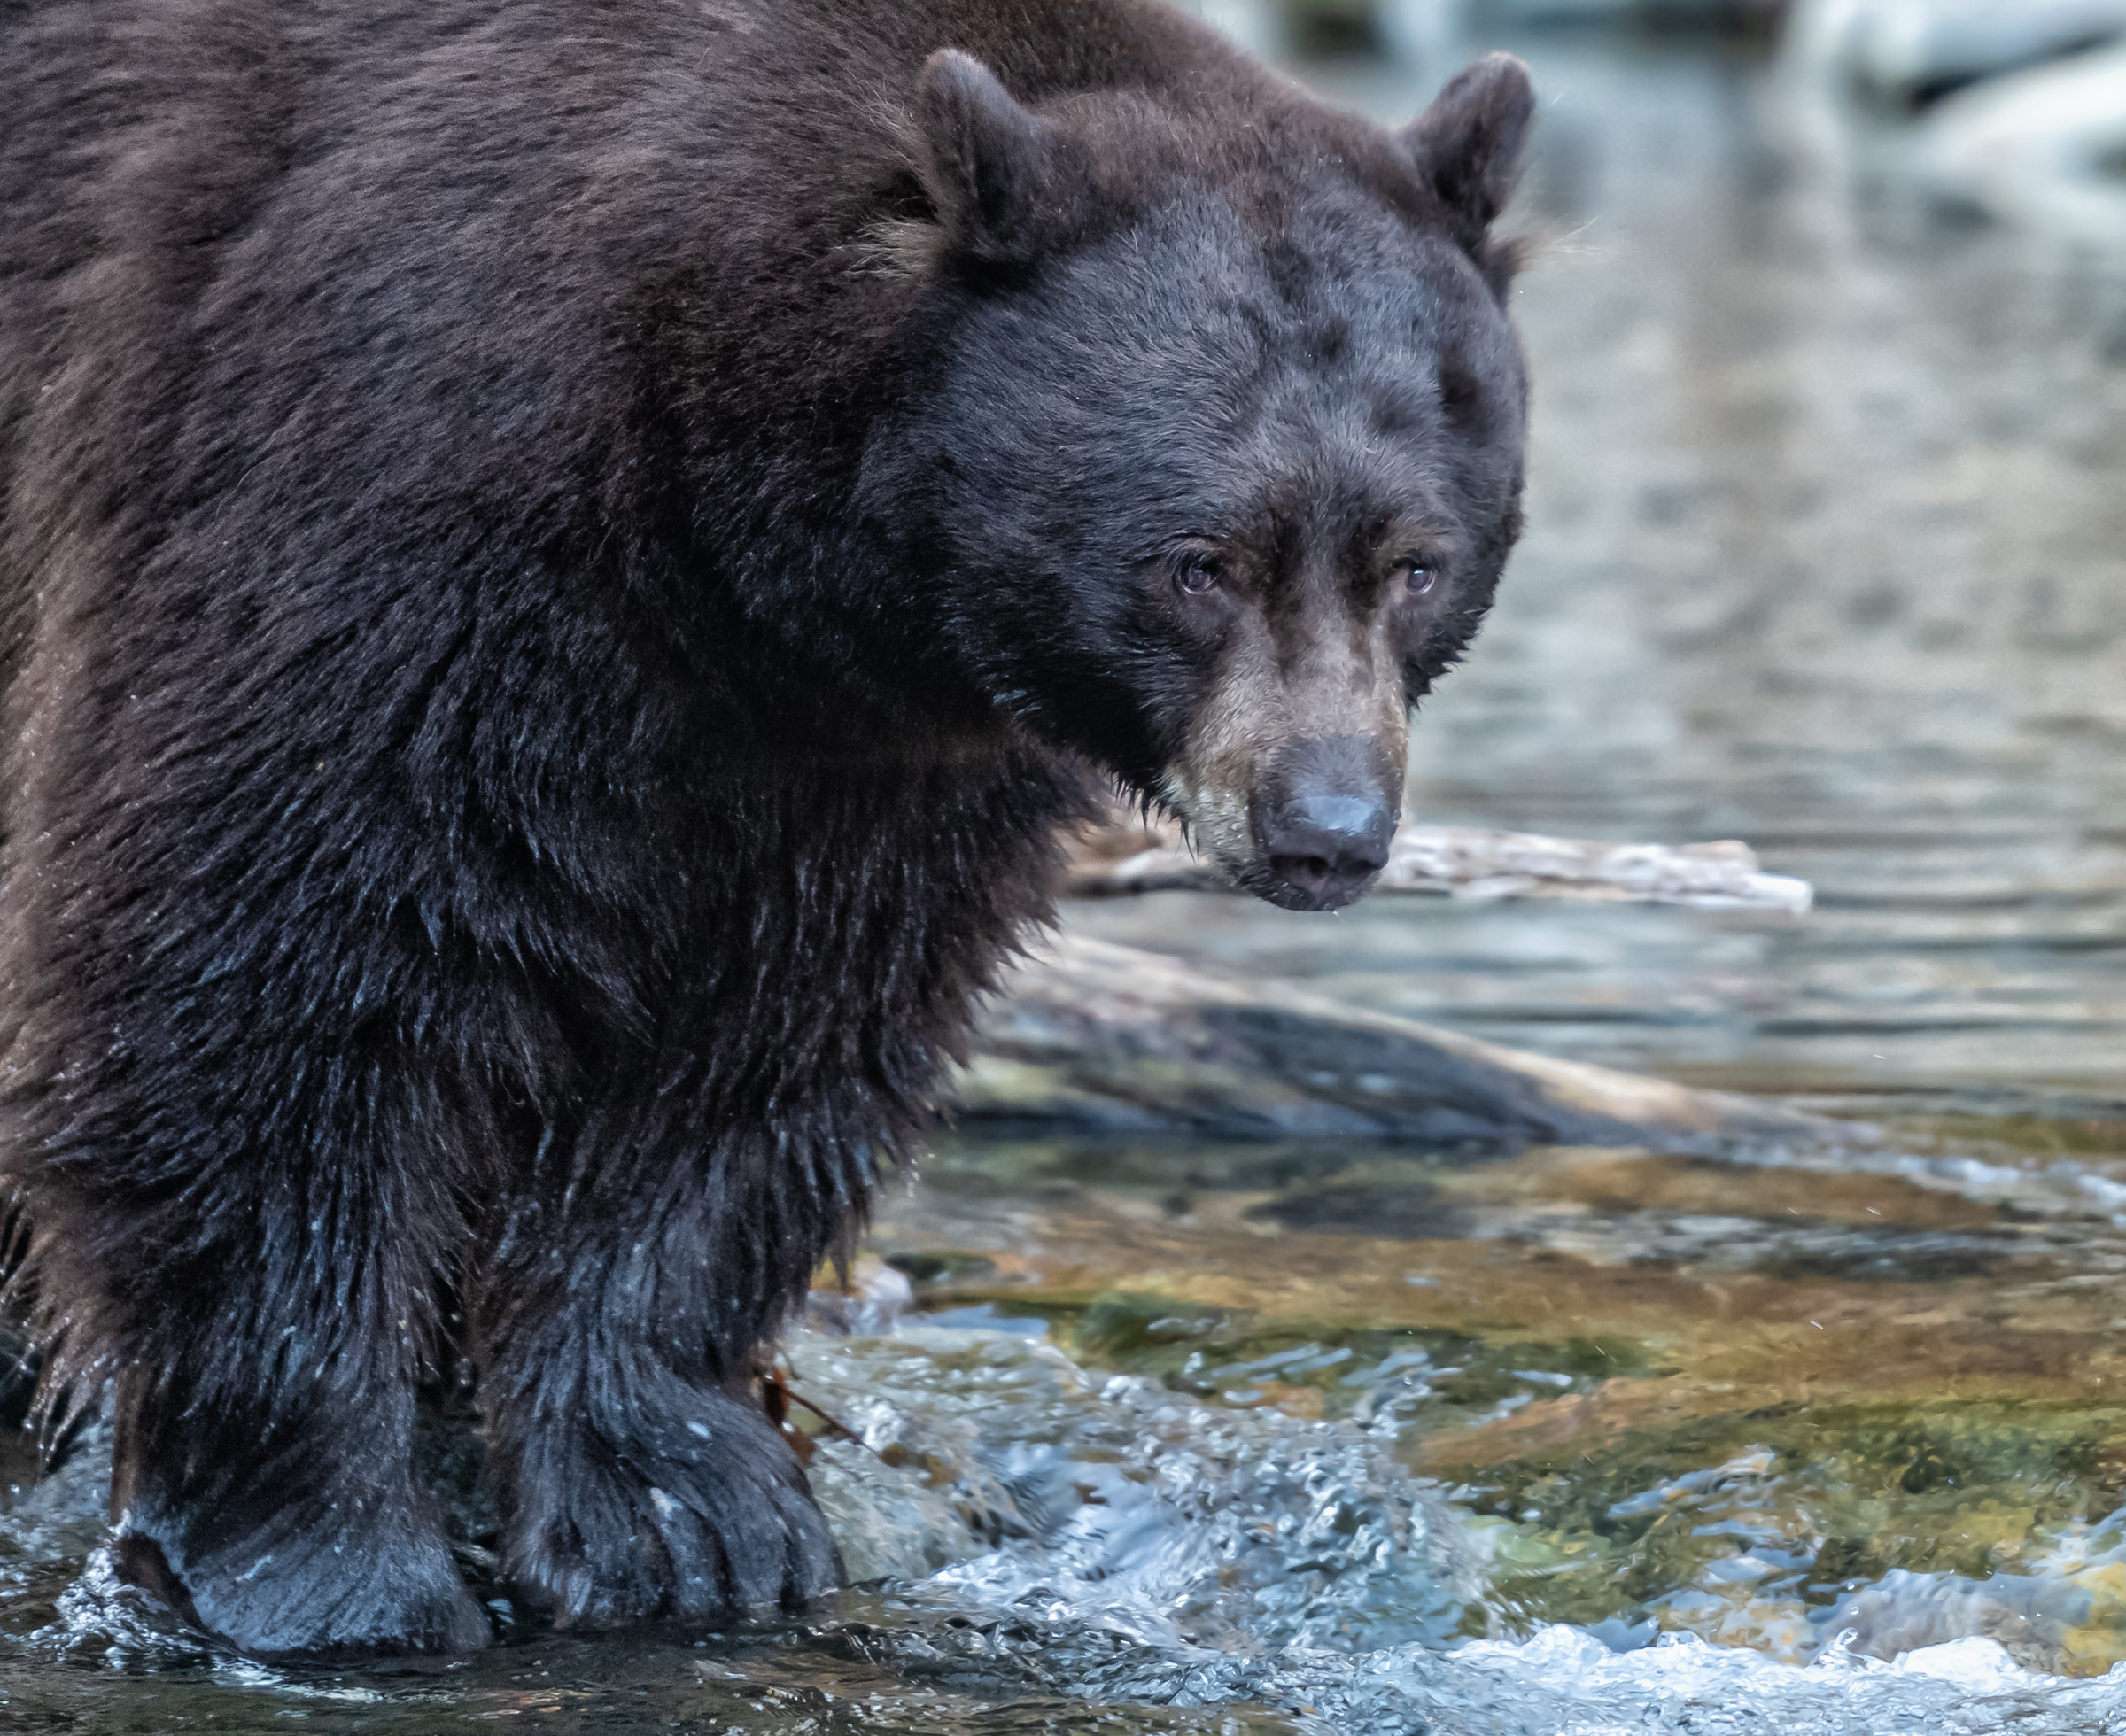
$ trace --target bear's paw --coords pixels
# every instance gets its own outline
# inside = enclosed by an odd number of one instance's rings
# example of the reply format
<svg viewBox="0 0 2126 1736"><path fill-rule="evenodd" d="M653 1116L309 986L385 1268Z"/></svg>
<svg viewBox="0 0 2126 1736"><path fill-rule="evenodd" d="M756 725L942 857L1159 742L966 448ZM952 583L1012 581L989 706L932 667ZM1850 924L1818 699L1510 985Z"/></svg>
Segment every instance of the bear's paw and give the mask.
<svg viewBox="0 0 2126 1736"><path fill-rule="evenodd" d="M511 1579L529 1601L550 1607L556 1627L614 1628L645 1620L724 1621L755 1613L792 1610L835 1589L843 1581L840 1554L790 1446L757 1407L718 1392L699 1392L682 1417L638 1420L624 1439L589 1427L547 1432L519 1471L508 1561Z"/></svg>

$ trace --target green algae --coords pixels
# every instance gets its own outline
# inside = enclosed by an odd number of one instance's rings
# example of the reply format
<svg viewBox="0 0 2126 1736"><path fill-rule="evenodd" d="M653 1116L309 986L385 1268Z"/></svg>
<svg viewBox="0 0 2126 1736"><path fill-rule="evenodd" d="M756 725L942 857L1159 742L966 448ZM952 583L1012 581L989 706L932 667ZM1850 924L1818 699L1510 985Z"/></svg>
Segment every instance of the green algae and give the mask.
<svg viewBox="0 0 2126 1736"><path fill-rule="evenodd" d="M1577 1438L1496 1462L1455 1465L1449 1444L1431 1462L1472 1510L1513 1523L1514 1537L1492 1585L1493 1601L1511 1627L1524 1631L1544 1622L1659 1621L1680 1591L1715 1583L1749 1585L1751 1599L1824 1609L1895 1571L1983 1577L2020 1569L2070 1527L2110 1514L2126 1499L2126 1408L1946 1401L1929 1405L1766 1405L1594 1441ZM2115 1615L2106 1619L2113 1639L2126 1643Z"/></svg>
<svg viewBox="0 0 2126 1736"><path fill-rule="evenodd" d="M1037 1318L1084 1365L1151 1378L1197 1403L1341 1421L1393 1432L1407 1461L1448 1489L1491 1550L1486 1585L1462 1631L1509 1635L1562 1622L1614 1634L1674 1629L1799 1660L1813 1655L1870 1589L1909 1584L1981 1604L1980 1628L2042 1667L2089 1673L2126 1658L2126 1537L2110 1527L2126 1500L2126 1379L2114 1325L2126 1313L2126 1240L2106 1216L1994 1197L1984 1172L1857 1161L1758 1164L1636 1151L1539 1151L1494 1157L1313 1144L1224 1147L948 1145L933 1168L920 1220L888 1210L877 1242L918 1283L920 1305Z"/></svg>
<svg viewBox="0 0 2126 1736"><path fill-rule="evenodd" d="M1177 1392L1244 1408L1264 1404L1313 1416L1371 1421L1388 1413L1424 1424L1452 1426L1517 1396L1555 1397L1559 1391L1589 1391L1606 1379L1642 1372L1649 1364L1645 1348L1619 1338L1575 1337L1556 1342L1494 1338L1453 1329L1348 1327L1176 1302L1164 1296L1117 1290L1101 1293L1082 1306L1046 1314L1066 1351L1089 1365L1155 1377ZM1029 1312L1021 1296L1007 1306Z"/></svg>

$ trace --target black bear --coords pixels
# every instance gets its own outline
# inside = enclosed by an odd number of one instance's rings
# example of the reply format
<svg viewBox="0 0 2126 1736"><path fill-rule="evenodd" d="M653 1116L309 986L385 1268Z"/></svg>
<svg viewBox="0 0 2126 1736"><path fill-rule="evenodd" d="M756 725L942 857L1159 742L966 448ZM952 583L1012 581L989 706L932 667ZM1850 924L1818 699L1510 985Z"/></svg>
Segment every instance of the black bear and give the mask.
<svg viewBox="0 0 2126 1736"><path fill-rule="evenodd" d="M1049 901L1052 836L1106 777L1178 813L1240 883L1296 909L1345 903L1377 872L1399 806L1408 711L1476 631L1517 528L1526 393L1497 217L1532 111L1519 63L1483 60L1400 132L1331 112L1179 12L1133 0L5 0L0 19L0 1175L35 1227L21 1285L48 1346L48 1405L107 1391L116 1420L113 1551L121 1575L252 1655L469 1648L490 1634L410 1461L417 1391L455 1343L475 1360L508 1582L565 1624L717 1618L832 1588L837 1553L758 1389L759 1350L924 1123L974 997Z"/></svg>

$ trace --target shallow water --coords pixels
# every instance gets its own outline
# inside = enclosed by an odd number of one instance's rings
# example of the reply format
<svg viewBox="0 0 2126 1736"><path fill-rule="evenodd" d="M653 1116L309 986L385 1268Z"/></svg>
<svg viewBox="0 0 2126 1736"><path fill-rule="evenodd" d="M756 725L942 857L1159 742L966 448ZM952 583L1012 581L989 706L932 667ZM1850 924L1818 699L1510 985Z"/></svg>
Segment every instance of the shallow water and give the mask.
<svg viewBox="0 0 2126 1736"><path fill-rule="evenodd" d="M1183 895L1078 908L1079 926L1548 1050L1840 1104L1884 1128L1826 1145L1704 1159L1569 1150L1453 1157L1338 1144L1230 1147L944 1143L916 1192L889 1191L872 1244L916 1286L896 1331L794 1338L790 1379L819 1412L813 1477L862 1585L803 1621L737 1632L566 1637L508 1621L480 1657L351 1670L275 1670L201 1651L106 1582L96 1562L107 1449L93 1434L42 1484L21 1450L1 1452L0 1729L884 1732L2126 1732L2126 997L2116 967L2126 936L2126 288L2019 236L1938 223L1897 182L1894 139L1827 151L1820 105L1723 50L1634 50L1571 36L1525 43L1548 103L1529 204L1550 243L1518 303L1540 381L1528 539L1472 663L1447 682L1418 729L1413 807L1430 818L1621 838L1744 837L1822 894L1807 922L1619 907L1380 900L1331 920ZM1314 75L1386 115L1408 112L1424 78L1354 64Z"/></svg>
<svg viewBox="0 0 2126 1736"><path fill-rule="evenodd" d="M82 1561L97 1539L108 1444L92 1434L55 1477L18 1492L0 1525L0 1729L443 1731L496 1723L555 1731L1418 1732L2126 1731L2126 1368L2115 1314L2126 1259L2126 1149L2060 1159L1907 1134L1825 1149L1702 1158L1571 1149L1435 1159L1403 1148L943 1143L919 1184L890 1190L842 1315L859 1333L797 1332L787 1360L813 1444L812 1477L859 1585L803 1620L737 1632L558 1636L503 1613L497 1648L469 1660L306 1671L208 1655Z"/></svg>

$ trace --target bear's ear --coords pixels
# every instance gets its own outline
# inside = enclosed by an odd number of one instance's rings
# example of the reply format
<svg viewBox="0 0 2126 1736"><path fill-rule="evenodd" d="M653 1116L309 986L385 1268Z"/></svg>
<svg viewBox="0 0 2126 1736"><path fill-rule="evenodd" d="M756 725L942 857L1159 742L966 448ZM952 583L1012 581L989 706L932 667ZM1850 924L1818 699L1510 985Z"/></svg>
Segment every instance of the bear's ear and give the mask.
<svg viewBox="0 0 2126 1736"><path fill-rule="evenodd" d="M1427 110L1401 130L1400 136L1443 205L1463 247L1480 254L1486 231L1503 209L1514 188L1535 103L1526 65L1512 55L1497 51L1471 65L1451 80Z"/></svg>
<svg viewBox="0 0 2126 1736"><path fill-rule="evenodd" d="M942 50L929 56L919 76L914 109L923 182L950 243L997 263L1026 258L1033 247L1037 216L1054 175L1057 143L1055 129L1013 98L992 73L979 61L955 50Z"/></svg>

